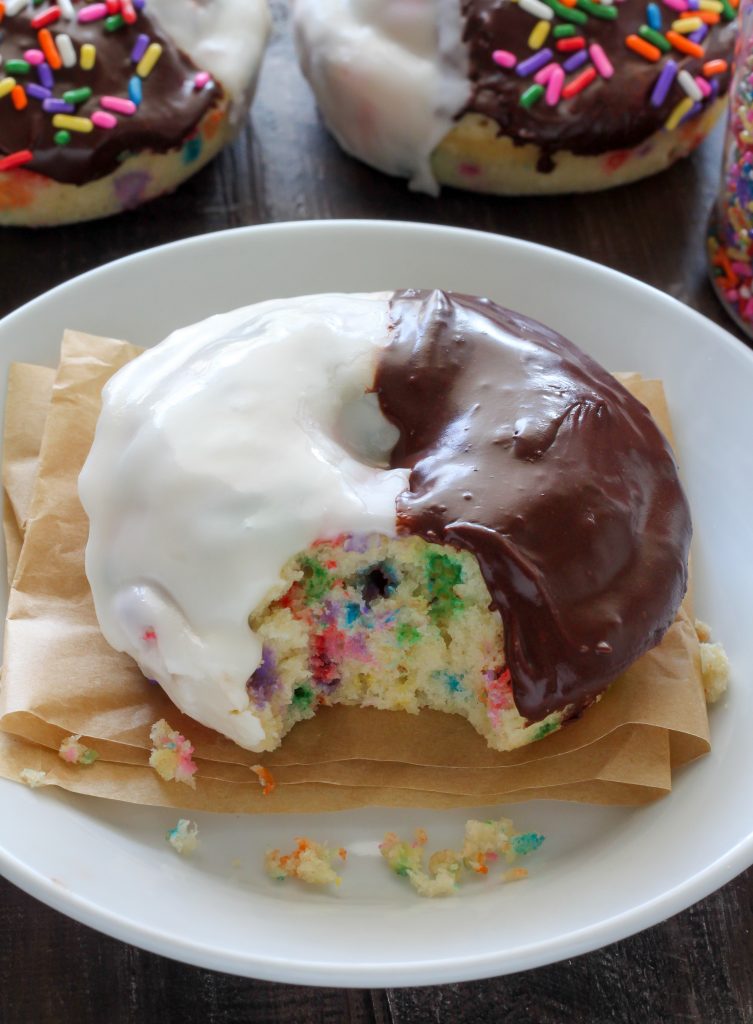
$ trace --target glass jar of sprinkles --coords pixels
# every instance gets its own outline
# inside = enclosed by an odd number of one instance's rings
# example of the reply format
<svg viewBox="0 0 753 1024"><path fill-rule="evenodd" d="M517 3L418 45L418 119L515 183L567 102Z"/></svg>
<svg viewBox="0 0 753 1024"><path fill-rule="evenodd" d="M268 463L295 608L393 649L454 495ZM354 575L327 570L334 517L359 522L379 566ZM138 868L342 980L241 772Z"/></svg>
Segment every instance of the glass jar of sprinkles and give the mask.
<svg viewBox="0 0 753 1024"><path fill-rule="evenodd" d="M742 0L733 79L730 92L730 113L725 144L720 192L711 216L708 239L709 270L717 295L727 310L749 336L753 337L753 0Z"/></svg>

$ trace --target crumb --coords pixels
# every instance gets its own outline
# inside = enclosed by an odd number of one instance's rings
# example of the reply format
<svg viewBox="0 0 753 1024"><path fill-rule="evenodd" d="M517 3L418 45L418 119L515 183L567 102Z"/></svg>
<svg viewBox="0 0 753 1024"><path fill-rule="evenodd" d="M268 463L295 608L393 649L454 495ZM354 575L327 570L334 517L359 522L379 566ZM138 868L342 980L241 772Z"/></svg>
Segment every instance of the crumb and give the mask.
<svg viewBox="0 0 753 1024"><path fill-rule="evenodd" d="M165 781L175 781L184 783L195 789L196 783L193 777L197 771L197 767L192 758L194 746L163 719L153 724L150 735L153 746L149 759L149 763Z"/></svg>
<svg viewBox="0 0 753 1024"><path fill-rule="evenodd" d="M255 765L250 768L257 776L259 783L262 787L264 797L268 796L273 792L276 787L276 782L271 772L265 767L261 765Z"/></svg>
<svg viewBox="0 0 753 1024"><path fill-rule="evenodd" d="M198 826L193 822L187 819L180 819L175 827L170 830L166 833L166 839L177 852L182 855L190 855L195 851L199 843L198 836Z"/></svg>
<svg viewBox="0 0 753 1024"><path fill-rule="evenodd" d="M25 768L20 771L19 776L21 781L31 788L37 788L43 785L47 772L29 768Z"/></svg>
<svg viewBox="0 0 753 1024"><path fill-rule="evenodd" d="M75 734L68 737L61 742L59 749L59 756L67 763L81 765L91 765L98 759L99 755L94 749L90 748L79 742L80 738L80 734Z"/></svg>
<svg viewBox="0 0 753 1024"><path fill-rule="evenodd" d="M470 820L466 822L464 843L461 851L446 849L435 852L430 858L426 870L424 866L425 847L429 839L424 829L417 829L413 843L404 842L394 833L387 833L379 849L389 866L396 874L407 878L419 895L429 898L456 894L464 870L480 875L487 875L491 865L502 855L508 863L537 849L544 842L544 837L536 833L515 833L512 821L503 817L497 821ZM502 881L520 880L528 875L527 869L515 868L502 873Z"/></svg>
<svg viewBox="0 0 753 1024"><path fill-rule="evenodd" d="M504 882L511 882L523 880L528 877L528 870L525 868L519 867L510 869L502 874L501 879Z"/></svg>
<svg viewBox="0 0 753 1024"><path fill-rule="evenodd" d="M694 624L697 637L700 643L708 643L711 639L711 629L706 623L701 620L696 619Z"/></svg>
<svg viewBox="0 0 753 1024"><path fill-rule="evenodd" d="M294 877L309 884L316 885L341 884L341 879L332 868L332 862L337 855L344 863L348 853L343 847L334 852L325 845L304 837L298 837L296 841L296 849L287 855L281 855L278 849L268 851L265 857L265 868L270 877L280 881L288 877Z"/></svg>
<svg viewBox="0 0 753 1024"><path fill-rule="evenodd" d="M726 691L728 686L730 665L727 656L721 644L711 642L711 631L709 626L700 620L696 620L695 627L700 644L701 669L704 692L707 705L716 702Z"/></svg>

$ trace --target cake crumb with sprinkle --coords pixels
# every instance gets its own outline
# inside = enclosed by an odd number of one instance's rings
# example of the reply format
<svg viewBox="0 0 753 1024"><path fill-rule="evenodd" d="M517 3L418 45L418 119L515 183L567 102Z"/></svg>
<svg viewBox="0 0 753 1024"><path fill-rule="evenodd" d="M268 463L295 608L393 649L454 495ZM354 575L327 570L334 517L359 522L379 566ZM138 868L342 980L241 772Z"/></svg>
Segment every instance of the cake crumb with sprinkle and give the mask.
<svg viewBox="0 0 753 1024"><path fill-rule="evenodd" d="M92 748L90 748L80 742L81 734L75 734L67 737L61 742L58 753L61 759L69 764L83 765L87 766L93 764L99 757L98 752Z"/></svg>
<svg viewBox="0 0 753 1024"><path fill-rule="evenodd" d="M343 848L332 850L326 845L305 837L297 837L296 848L289 854L282 855L279 849L269 850L265 857L265 868L269 876L279 881L289 878L296 878L310 885L341 885L341 879L331 865L337 857L343 862L347 859L347 850Z"/></svg>
<svg viewBox="0 0 753 1024"><path fill-rule="evenodd" d="M162 718L151 727L150 736L153 747L150 754L149 763L163 780L181 782L195 789L196 785L194 777L197 771L197 766L192 758L194 747L185 737L172 727Z"/></svg>
<svg viewBox="0 0 753 1024"><path fill-rule="evenodd" d="M533 832L517 833L510 819L502 818L496 821L483 821L472 819L466 822L464 842L461 850L442 849L433 854L424 868L424 862L428 837L425 829L417 829L412 843L402 840L394 833L387 833L380 845L380 851L391 870L401 877L406 877L419 895L430 898L456 895L464 872L470 871L477 875L489 875L489 868L502 856L507 864L539 848L545 837ZM516 867L505 871L500 877L502 882L517 881L528 876L526 868Z"/></svg>
<svg viewBox="0 0 753 1024"><path fill-rule="evenodd" d="M166 833L166 838L169 843L178 854L185 856L191 855L196 849L199 843L198 834L198 824L187 819L179 819L177 825Z"/></svg>

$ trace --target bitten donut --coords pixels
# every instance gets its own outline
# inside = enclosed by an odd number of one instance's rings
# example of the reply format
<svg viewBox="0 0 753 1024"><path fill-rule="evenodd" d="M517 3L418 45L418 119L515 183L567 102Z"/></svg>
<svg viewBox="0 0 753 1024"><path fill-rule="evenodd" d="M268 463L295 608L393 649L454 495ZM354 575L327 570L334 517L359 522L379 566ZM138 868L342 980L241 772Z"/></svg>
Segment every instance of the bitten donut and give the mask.
<svg viewBox="0 0 753 1024"><path fill-rule="evenodd" d="M265 0L110 0L83 4L80 0L6 0L0 8L0 224L40 226L77 222L118 213L172 190L207 163L229 139L248 109L270 23Z"/></svg>
<svg viewBox="0 0 753 1024"><path fill-rule="evenodd" d="M181 330L119 371L105 389L95 440L80 478L80 496L91 523L85 564L103 634L112 646L131 655L184 712L252 750L273 750L292 726L324 704L343 703L417 712L422 706L465 716L492 747L505 751L540 738L595 701L614 678L660 640L674 618L686 588L690 519L671 451L645 408L595 362L554 331L485 300L457 294L411 291L372 295L328 295L264 302Z"/></svg>
<svg viewBox="0 0 753 1024"><path fill-rule="evenodd" d="M735 0L293 0L293 21L302 68L313 89L326 124L346 151L384 172L409 178L414 189L435 193L442 184L497 194L549 193L596 190L629 182L656 172L688 153L704 138L724 108L736 27Z"/></svg>

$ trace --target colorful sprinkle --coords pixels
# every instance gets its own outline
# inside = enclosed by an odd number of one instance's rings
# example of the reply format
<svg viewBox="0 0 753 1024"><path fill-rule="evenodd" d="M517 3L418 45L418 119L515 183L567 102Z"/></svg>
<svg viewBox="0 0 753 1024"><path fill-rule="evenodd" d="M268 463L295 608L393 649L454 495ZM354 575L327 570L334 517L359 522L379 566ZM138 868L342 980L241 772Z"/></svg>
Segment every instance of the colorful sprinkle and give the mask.
<svg viewBox="0 0 753 1024"><path fill-rule="evenodd" d="M32 98L40 100L51 98L52 95L51 90L47 89L42 86L35 83L31 83L26 86L27 95Z"/></svg>
<svg viewBox="0 0 753 1024"><path fill-rule="evenodd" d="M21 166L32 161L34 157L32 152L29 149L18 151L0 159L0 171L7 171Z"/></svg>
<svg viewBox="0 0 753 1024"><path fill-rule="evenodd" d="M661 11L657 3L652 2L647 5L646 14L646 19L649 27L659 32L662 28L662 18Z"/></svg>
<svg viewBox="0 0 753 1024"><path fill-rule="evenodd" d="M31 69L31 64L27 61L23 59L13 59L5 62L4 69L8 75L25 75L29 73Z"/></svg>
<svg viewBox="0 0 753 1024"><path fill-rule="evenodd" d="M53 98L44 99L42 105L43 109L46 113L57 114L75 113L75 108L74 104L66 103L63 99Z"/></svg>
<svg viewBox="0 0 753 1024"><path fill-rule="evenodd" d="M495 50L492 54L492 58L496 64L506 69L511 69L515 67L517 63L517 59L514 54L508 51L500 50Z"/></svg>
<svg viewBox="0 0 753 1024"><path fill-rule="evenodd" d="M129 99L137 106L141 104L143 96L142 84L141 79L134 75L129 81L128 88Z"/></svg>
<svg viewBox="0 0 753 1024"><path fill-rule="evenodd" d="M748 4L743 15L738 42L738 62L734 72L730 101L730 118L725 150L722 185L710 226L708 240L708 255L711 274L719 297L729 312L736 317L749 334L753 334L753 8ZM694 80L703 93L705 84L713 98L718 92L718 75L728 71L727 63L720 59L704 63L702 70L706 78L698 77Z"/></svg>
<svg viewBox="0 0 753 1024"><path fill-rule="evenodd" d="M96 48L94 44L88 43L84 43L81 48L79 61L82 69L86 71L92 70L94 68L96 61Z"/></svg>
<svg viewBox="0 0 753 1024"><path fill-rule="evenodd" d="M671 52L671 46L662 33L658 32L648 26L644 25L639 28L638 33L640 37L664 53Z"/></svg>
<svg viewBox="0 0 753 1024"><path fill-rule="evenodd" d="M661 57L661 51L655 46L636 35L632 34L626 37L625 42L628 47L634 52L648 60L656 63Z"/></svg>
<svg viewBox="0 0 753 1024"><path fill-rule="evenodd" d="M530 34L528 40L528 46L534 50L539 50L543 46L547 39L551 29L551 25L550 21L544 20L540 20L536 24Z"/></svg>
<svg viewBox="0 0 753 1024"><path fill-rule="evenodd" d="M72 136L68 131L60 130L53 135L54 141L57 145L66 146L72 141Z"/></svg>
<svg viewBox="0 0 753 1024"><path fill-rule="evenodd" d="M702 67L702 72L706 77L710 77L727 72L729 67L728 62L722 59L714 59L704 63Z"/></svg>
<svg viewBox="0 0 753 1024"><path fill-rule="evenodd" d="M589 58L588 52L585 50L580 50L572 55L563 63L562 67L568 74L579 69L588 62Z"/></svg>
<svg viewBox="0 0 753 1024"><path fill-rule="evenodd" d="M525 60L520 62L515 69L517 74L522 77L527 77L539 70L553 58L553 51L549 48L544 48Z"/></svg>
<svg viewBox="0 0 753 1024"><path fill-rule="evenodd" d="M104 111L96 111L91 114L92 122L96 127L107 130L114 129L118 123L117 119L114 115Z"/></svg>
<svg viewBox="0 0 753 1024"><path fill-rule="evenodd" d="M78 19L79 23L90 23L99 20L103 20L108 14L106 3L94 3L81 8L78 13Z"/></svg>
<svg viewBox="0 0 753 1024"><path fill-rule="evenodd" d="M142 79L149 76L162 55L162 46L157 43L151 43L148 47L144 55L138 63L136 68L136 72Z"/></svg>
<svg viewBox="0 0 753 1024"><path fill-rule="evenodd" d="M93 129L93 124L90 119L85 117L72 116L62 113L54 115L52 121L54 127L84 134L90 133Z"/></svg>
<svg viewBox="0 0 753 1024"><path fill-rule="evenodd" d="M148 35L144 34L139 34L133 47L130 58L132 63L137 64L143 57L149 45L150 40Z"/></svg>
<svg viewBox="0 0 753 1024"><path fill-rule="evenodd" d="M530 14L534 17L541 20L552 21L554 17L554 11L541 0L518 0L518 6L523 10Z"/></svg>
<svg viewBox="0 0 753 1024"><path fill-rule="evenodd" d="M611 78L614 73L614 68L602 47L598 44L594 43L589 48L589 52L592 61L597 71L602 78L607 79Z"/></svg>
<svg viewBox="0 0 753 1024"><path fill-rule="evenodd" d="M256 764L258 765L251 766L251 771L255 773L262 788L263 796L270 796L276 787L276 782L271 772L265 766Z"/></svg>
<svg viewBox="0 0 753 1024"><path fill-rule="evenodd" d="M687 69L681 69L677 76L677 82L686 94L692 99L694 103L702 101L704 97L703 91L699 87L694 78Z"/></svg>
<svg viewBox="0 0 753 1024"><path fill-rule="evenodd" d="M657 108L663 104L674 81L677 74L678 66L673 59L668 59L664 65L660 73L650 97L650 104Z"/></svg>
<svg viewBox="0 0 753 1024"><path fill-rule="evenodd" d="M36 15L32 18L30 23L31 27L35 31L46 27L54 23L60 19L61 13L59 6L53 5L46 10Z"/></svg>
<svg viewBox="0 0 753 1024"><path fill-rule="evenodd" d="M51 69L56 70L62 68L62 59L51 34L48 29L42 29L38 34L38 42L47 62Z"/></svg>
<svg viewBox="0 0 753 1024"><path fill-rule="evenodd" d="M29 62L29 64L36 66L40 64L44 61L44 54L39 49L29 49L24 54L24 59Z"/></svg>
<svg viewBox="0 0 753 1024"><path fill-rule="evenodd" d="M561 69L560 65L554 62L552 62L544 67L533 76L535 83L545 85L549 80L555 69Z"/></svg>
<svg viewBox="0 0 753 1024"><path fill-rule="evenodd" d="M75 67L77 62L77 56L73 42L67 34L61 33L56 38L56 44L62 60L63 66L67 68Z"/></svg>
<svg viewBox="0 0 753 1024"><path fill-rule="evenodd" d="M593 0L577 0L578 7L590 15L602 20L616 20L618 16L618 12L616 7L596 2Z"/></svg>
<svg viewBox="0 0 753 1024"><path fill-rule="evenodd" d="M11 97L13 105L17 111L22 111L28 106L28 100L24 88L20 85L16 85L11 92Z"/></svg>
<svg viewBox="0 0 753 1024"><path fill-rule="evenodd" d="M673 21L671 28L672 30L681 34L689 34L703 27L704 23L699 17L690 17Z"/></svg>
<svg viewBox="0 0 753 1024"><path fill-rule="evenodd" d="M588 67L562 89L562 99L568 99L582 91L597 78L597 73L594 67Z"/></svg>
<svg viewBox="0 0 753 1024"><path fill-rule="evenodd" d="M674 31L671 30L666 33L666 37L673 47L679 51L693 57L700 58L704 57L704 51L702 47Z"/></svg>
<svg viewBox="0 0 753 1024"><path fill-rule="evenodd" d="M99 102L101 107L106 110L112 111L127 116L133 116L136 112L137 108L135 104L132 100L107 95L100 98Z"/></svg>
<svg viewBox="0 0 753 1024"><path fill-rule="evenodd" d="M70 104L79 105L87 101L92 95L92 89L89 87L79 87L79 88L68 90L63 93L62 97L65 102Z"/></svg>
<svg viewBox="0 0 753 1024"><path fill-rule="evenodd" d="M558 0L546 0L547 5L551 7L555 14L564 20L580 25L585 25L588 20L588 15L581 10L570 8L563 3L558 2Z"/></svg>
<svg viewBox="0 0 753 1024"><path fill-rule="evenodd" d="M558 40L556 44L556 49L561 52L573 52L586 48L586 43L585 38L581 36L572 37Z"/></svg>
<svg viewBox="0 0 753 1024"><path fill-rule="evenodd" d="M693 107L693 101L690 97L686 97L677 104L671 113L665 124L665 128L669 131L674 130Z"/></svg>
<svg viewBox="0 0 753 1024"><path fill-rule="evenodd" d="M0 99L12 93L12 91L16 86L16 80L11 77L0 79Z"/></svg>

